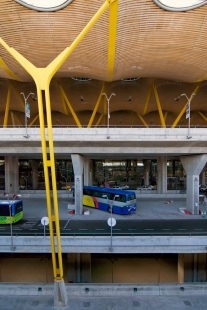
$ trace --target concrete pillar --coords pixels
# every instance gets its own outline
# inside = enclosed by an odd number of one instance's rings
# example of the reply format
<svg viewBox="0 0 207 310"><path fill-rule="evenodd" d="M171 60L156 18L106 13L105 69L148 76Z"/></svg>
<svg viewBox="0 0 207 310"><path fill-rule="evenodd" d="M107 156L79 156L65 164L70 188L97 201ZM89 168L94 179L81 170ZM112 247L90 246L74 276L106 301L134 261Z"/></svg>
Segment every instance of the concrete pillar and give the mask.
<svg viewBox="0 0 207 310"><path fill-rule="evenodd" d="M90 283L91 281L91 254L89 253L69 253L71 254L67 254L67 282L72 283Z"/></svg>
<svg viewBox="0 0 207 310"><path fill-rule="evenodd" d="M200 180L200 184L203 185L205 185L205 176L207 168L207 164L206 164L203 169L200 175L200 179L198 180Z"/></svg>
<svg viewBox="0 0 207 310"><path fill-rule="evenodd" d="M190 156L184 156L180 158L181 161L187 175L187 192L186 207L191 213L192 214L199 214L199 175L206 163L207 159L207 155L194 155Z"/></svg>
<svg viewBox="0 0 207 310"><path fill-rule="evenodd" d="M199 180L201 185L205 185L205 171L202 171L200 175L200 176Z"/></svg>
<svg viewBox="0 0 207 310"><path fill-rule="evenodd" d="M90 160L90 183L89 183L92 187L93 183L93 162L94 161Z"/></svg>
<svg viewBox="0 0 207 310"><path fill-rule="evenodd" d="M91 185L90 180L90 159L88 157L84 157L84 185Z"/></svg>
<svg viewBox="0 0 207 310"><path fill-rule="evenodd" d="M184 258L183 254L178 254L178 283L184 283Z"/></svg>
<svg viewBox="0 0 207 310"><path fill-rule="evenodd" d="M29 160L30 166L31 164L32 172L32 186L34 190L35 188L35 191L38 187L38 174L39 162L38 162L34 160Z"/></svg>
<svg viewBox="0 0 207 310"><path fill-rule="evenodd" d="M157 158L157 193L160 194L166 194L167 192L167 157L165 156L161 156Z"/></svg>
<svg viewBox="0 0 207 310"><path fill-rule="evenodd" d="M198 267L197 277L197 281L200 282L206 282L207 278L207 257L206 253L199 253L198 256L198 263L197 267Z"/></svg>
<svg viewBox="0 0 207 310"><path fill-rule="evenodd" d="M68 299L66 289L64 281L60 280L62 281L55 280L54 283L54 308L52 309L56 310L56 309L58 310L63 307L64 307L65 310L66 305L67 307Z"/></svg>
<svg viewBox="0 0 207 310"><path fill-rule="evenodd" d="M18 157L16 156L5 156L5 192L8 194L15 194L19 192L19 174Z"/></svg>
<svg viewBox="0 0 207 310"><path fill-rule="evenodd" d="M144 184L145 186L149 185L149 178L150 168L151 160L142 161L144 162Z"/></svg>
<svg viewBox="0 0 207 310"><path fill-rule="evenodd" d="M83 173L84 157L78 154L71 154L72 162L73 163L75 190L75 214L81 215L83 212L82 198L83 196Z"/></svg>

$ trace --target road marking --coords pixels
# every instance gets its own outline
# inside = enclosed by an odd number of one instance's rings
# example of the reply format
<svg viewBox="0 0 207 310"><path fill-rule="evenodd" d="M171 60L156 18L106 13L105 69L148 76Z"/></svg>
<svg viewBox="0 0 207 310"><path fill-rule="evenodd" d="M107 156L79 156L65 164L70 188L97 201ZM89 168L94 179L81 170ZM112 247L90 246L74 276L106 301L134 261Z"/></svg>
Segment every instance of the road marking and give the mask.
<svg viewBox="0 0 207 310"><path fill-rule="evenodd" d="M5 227L0 227L0 230L5 230Z"/></svg>
<svg viewBox="0 0 207 310"><path fill-rule="evenodd" d="M64 228L61 230L70 230L71 232L71 229Z"/></svg>
<svg viewBox="0 0 207 310"><path fill-rule="evenodd" d="M39 230L37 229L28 229L31 230Z"/></svg>
<svg viewBox="0 0 207 310"><path fill-rule="evenodd" d="M65 228L66 228L70 220L71 219L69 219L64 227Z"/></svg>

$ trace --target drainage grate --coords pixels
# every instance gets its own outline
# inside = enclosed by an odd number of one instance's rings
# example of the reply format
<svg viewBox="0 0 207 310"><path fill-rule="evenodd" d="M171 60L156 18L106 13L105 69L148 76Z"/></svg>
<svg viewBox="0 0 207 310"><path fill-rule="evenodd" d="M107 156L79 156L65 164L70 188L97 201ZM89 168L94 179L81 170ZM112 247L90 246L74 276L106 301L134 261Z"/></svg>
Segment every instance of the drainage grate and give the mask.
<svg viewBox="0 0 207 310"><path fill-rule="evenodd" d="M185 300L182 302L186 305L184 306L192 306L191 302L187 300Z"/></svg>
<svg viewBox="0 0 207 310"><path fill-rule="evenodd" d="M133 307L140 307L140 303L137 301L133 301Z"/></svg>
<svg viewBox="0 0 207 310"><path fill-rule="evenodd" d="M83 307L90 307L90 302L83 302Z"/></svg>
<svg viewBox="0 0 207 310"><path fill-rule="evenodd" d="M31 306L38 306L39 305L39 301L32 301Z"/></svg>

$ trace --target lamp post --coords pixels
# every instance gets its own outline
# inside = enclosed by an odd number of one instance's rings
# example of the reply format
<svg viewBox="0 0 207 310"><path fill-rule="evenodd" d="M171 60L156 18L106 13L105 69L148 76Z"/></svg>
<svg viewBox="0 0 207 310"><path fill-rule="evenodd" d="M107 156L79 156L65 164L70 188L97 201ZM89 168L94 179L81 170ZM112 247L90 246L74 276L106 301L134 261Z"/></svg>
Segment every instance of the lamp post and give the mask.
<svg viewBox="0 0 207 310"><path fill-rule="evenodd" d="M194 95L195 97L195 93L192 93L189 99L188 96L184 93L182 94L173 100L177 101L179 100L181 96L185 96L188 102L188 105L186 105L186 120L188 117L188 132L187 139L189 139L193 137L191 136L190 135L190 111L191 113L190 109L190 105L193 98Z"/></svg>
<svg viewBox="0 0 207 310"><path fill-rule="evenodd" d="M10 220L10 224L11 238L11 251L14 251L16 247L13 245L13 238L12 223L12 216L11 207L11 203L9 203L9 208Z"/></svg>
<svg viewBox="0 0 207 310"><path fill-rule="evenodd" d="M102 93L102 95L105 95L107 102L108 106L107 121L107 139L109 139L110 138L109 133L109 126L110 112L110 100L112 96L116 96L116 94L112 93L109 98L107 97L106 93Z"/></svg>
<svg viewBox="0 0 207 310"><path fill-rule="evenodd" d="M108 199L108 201L110 208L111 218L108 219L108 225L111 226L111 243L109 249L111 253L113 251L112 242L112 227L116 225L116 222L114 218L112 218L113 208L113 206L115 199L119 197L119 195L114 195L113 200ZM103 195L102 197L104 198L108 198L107 195Z"/></svg>
<svg viewBox="0 0 207 310"><path fill-rule="evenodd" d="M37 99L35 98L35 94L31 92L29 94L26 98L25 95L22 91L20 94L22 95L24 99L25 111L25 124L26 134L23 136L28 139L29 137L29 135L27 133L27 117L30 118L30 107L28 102L27 104L27 101L31 94L32 96L32 98L35 102Z"/></svg>

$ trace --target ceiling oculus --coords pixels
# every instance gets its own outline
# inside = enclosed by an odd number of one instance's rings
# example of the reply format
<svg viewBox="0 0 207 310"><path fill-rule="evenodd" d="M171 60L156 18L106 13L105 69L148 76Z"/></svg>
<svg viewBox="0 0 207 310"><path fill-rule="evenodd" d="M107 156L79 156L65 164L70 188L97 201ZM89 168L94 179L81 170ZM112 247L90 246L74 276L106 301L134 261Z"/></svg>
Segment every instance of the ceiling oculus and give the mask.
<svg viewBox="0 0 207 310"><path fill-rule="evenodd" d="M32 9L38 11L44 11L48 12L51 11L56 11L62 9L71 3L74 0L13 0L16 2L30 9Z"/></svg>
<svg viewBox="0 0 207 310"><path fill-rule="evenodd" d="M169 11L185 11L194 9L204 5L207 4L207 0L153 0L155 4L156 4L162 8Z"/></svg>

